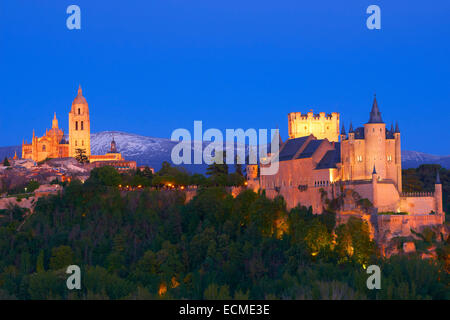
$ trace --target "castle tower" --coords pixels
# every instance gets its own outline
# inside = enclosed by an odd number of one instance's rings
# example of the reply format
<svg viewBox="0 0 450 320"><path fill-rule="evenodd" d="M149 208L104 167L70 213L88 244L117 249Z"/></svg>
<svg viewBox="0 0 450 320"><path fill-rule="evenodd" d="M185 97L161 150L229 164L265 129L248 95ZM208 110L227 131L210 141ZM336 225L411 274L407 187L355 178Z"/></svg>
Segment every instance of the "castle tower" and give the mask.
<svg viewBox="0 0 450 320"><path fill-rule="evenodd" d="M386 178L386 127L384 122L382 121L381 114L378 108L378 104L375 95L373 102L373 104L368 123L364 124L365 150L365 170L367 178L370 177L373 167L376 166L378 175L382 179Z"/></svg>
<svg viewBox="0 0 450 320"><path fill-rule="evenodd" d="M320 112L319 114L314 114L312 110L306 114L302 114L301 112L293 112L288 114L288 127L289 139L293 139L299 137L308 136L312 134L318 139L323 139L327 138L330 142L339 142L339 113L333 112L329 115L324 112Z"/></svg>
<svg viewBox="0 0 450 320"><path fill-rule="evenodd" d="M86 151L86 155L89 159L91 154L90 141L90 127L89 110L88 105L86 100L82 94L81 85L78 90L78 94L72 103L71 111L69 113L69 157L76 157L76 149L83 149Z"/></svg>
<svg viewBox="0 0 450 320"><path fill-rule="evenodd" d="M435 185L435 191L434 195L436 203L436 208L437 214L443 214L443 210L442 193L442 185L440 180L439 171L437 171L437 173Z"/></svg>

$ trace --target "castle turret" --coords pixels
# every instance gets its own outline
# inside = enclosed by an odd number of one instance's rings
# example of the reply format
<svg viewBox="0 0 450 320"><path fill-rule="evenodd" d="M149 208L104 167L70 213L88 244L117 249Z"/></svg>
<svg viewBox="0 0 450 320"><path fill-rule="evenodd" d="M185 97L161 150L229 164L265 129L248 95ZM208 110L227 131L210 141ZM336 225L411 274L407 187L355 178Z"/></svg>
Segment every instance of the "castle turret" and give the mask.
<svg viewBox="0 0 450 320"><path fill-rule="evenodd" d="M341 141L345 140L347 137L344 125L344 124L343 122L341 129L340 135Z"/></svg>
<svg viewBox="0 0 450 320"><path fill-rule="evenodd" d="M375 165L373 166L372 177L372 198L373 206L376 208L378 204L378 194L377 190L378 176Z"/></svg>
<svg viewBox="0 0 450 320"><path fill-rule="evenodd" d="M442 192L442 185L440 180L439 171L437 171L437 173L435 185L435 191L434 195L436 204L436 212L437 214L441 214L445 213L443 211Z"/></svg>
<svg viewBox="0 0 450 320"><path fill-rule="evenodd" d="M349 140L354 140L355 136L355 134L352 123L351 121L350 124L348 136Z"/></svg>
<svg viewBox="0 0 450 320"><path fill-rule="evenodd" d="M398 124L398 122L396 122L395 130L393 134L394 135L395 143L395 161L397 176L397 187L399 192L401 193L402 191L402 177L401 156L401 145L400 132Z"/></svg>
<svg viewBox="0 0 450 320"><path fill-rule="evenodd" d="M90 125L89 110L88 105L86 100L82 94L81 85L78 90L78 94L73 101L71 109L69 113L69 157L76 157L76 149L83 149L86 151L86 155L89 159L91 154L90 141Z"/></svg>
<svg viewBox="0 0 450 320"><path fill-rule="evenodd" d="M365 166L366 176L369 177L373 167L376 166L379 177L384 179L386 176L386 131L385 124L382 120L376 97L375 95L373 102L372 109L370 113L370 117L368 123L364 124L365 150Z"/></svg>

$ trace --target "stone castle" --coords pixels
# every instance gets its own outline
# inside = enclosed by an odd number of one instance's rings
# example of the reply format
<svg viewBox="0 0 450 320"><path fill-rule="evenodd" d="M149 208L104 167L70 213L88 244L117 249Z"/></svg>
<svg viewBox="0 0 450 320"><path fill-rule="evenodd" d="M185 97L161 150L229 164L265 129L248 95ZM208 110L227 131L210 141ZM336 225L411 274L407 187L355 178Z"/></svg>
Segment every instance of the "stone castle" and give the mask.
<svg viewBox="0 0 450 320"><path fill-rule="evenodd" d="M137 164L133 161L128 161L124 160L120 152L117 151L116 142L112 138L110 151L103 155L95 155L91 154L91 138L90 125L89 106L83 94L80 85L77 96L73 100L69 114L69 127L68 140L65 136L64 131L58 127L58 121L55 113L52 122L52 128L46 131L45 135L41 137L36 136L33 129L32 143L22 142L22 159L31 159L36 162L39 162L47 159L58 158L76 157L79 149L83 150L90 163L98 162L102 162L102 165L110 165L116 167L121 170L130 169L135 169Z"/></svg>
<svg viewBox="0 0 450 320"><path fill-rule="evenodd" d="M373 103L368 122L354 129L351 123L347 134L343 125L339 133L339 113L326 114L322 113L315 115L310 111L306 117L300 113L292 113L288 114L289 126L289 139L280 145L278 159L271 154L271 161L279 161L279 171L274 175L259 176L257 165L247 165L247 185L255 190L263 189L268 197L283 196L289 209L298 205L311 206L314 213L322 213L332 202L339 215L354 214L358 215L375 214L379 217L379 225L399 218L405 230L418 226L443 224L445 216L442 203L442 186L437 175L434 193L414 193L410 194L402 192L401 137L398 124L388 130L382 119L376 96Z"/></svg>

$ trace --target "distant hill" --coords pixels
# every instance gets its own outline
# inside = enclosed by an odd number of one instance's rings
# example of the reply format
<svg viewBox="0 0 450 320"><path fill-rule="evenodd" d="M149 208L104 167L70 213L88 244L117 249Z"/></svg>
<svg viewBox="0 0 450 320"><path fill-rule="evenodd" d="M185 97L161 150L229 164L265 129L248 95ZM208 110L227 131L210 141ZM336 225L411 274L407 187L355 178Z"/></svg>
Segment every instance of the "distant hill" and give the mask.
<svg viewBox="0 0 450 320"><path fill-rule="evenodd" d="M438 164L445 168L450 169L450 155L444 156L433 155L415 151L411 151L403 150L402 153L402 168L406 169L407 168L416 168L422 164Z"/></svg>
<svg viewBox="0 0 450 320"><path fill-rule="evenodd" d="M116 142L118 149L127 160L134 160L140 165L148 165L159 170L163 161L171 162L171 150L177 143L169 139L150 137L116 131L106 131L98 133L91 134L91 149L93 154L104 154L109 150L111 141L113 136ZM439 164L448 169L450 168L450 156L440 156L423 153L415 151L402 151L402 168L415 168L422 164ZM16 150L20 157L21 151L21 146L10 146L6 147L0 147L0 160L6 156L13 157ZM206 169L206 165L182 165L190 171L203 173ZM205 141L204 146L210 143Z"/></svg>

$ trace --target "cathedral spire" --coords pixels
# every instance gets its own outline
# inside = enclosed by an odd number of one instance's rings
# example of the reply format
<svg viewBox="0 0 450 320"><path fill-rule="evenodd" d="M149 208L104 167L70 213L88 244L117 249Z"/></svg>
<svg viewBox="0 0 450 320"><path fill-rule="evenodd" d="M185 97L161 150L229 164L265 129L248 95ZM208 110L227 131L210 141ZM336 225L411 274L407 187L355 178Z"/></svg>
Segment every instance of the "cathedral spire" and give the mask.
<svg viewBox="0 0 450 320"><path fill-rule="evenodd" d="M350 122L350 124L349 133L353 133L354 131L352 124L352 122Z"/></svg>
<svg viewBox="0 0 450 320"><path fill-rule="evenodd" d="M381 114L379 110L377 101L376 97L376 93L374 96L374 98L371 112L370 113L370 118L368 123L383 123L381 116Z"/></svg>
<svg viewBox="0 0 450 320"><path fill-rule="evenodd" d="M400 133L399 126L398 127L398 122L396 122L395 131L395 133Z"/></svg>
<svg viewBox="0 0 450 320"><path fill-rule="evenodd" d="M52 121L52 129L57 129L58 127L58 121L56 117L56 111L54 114L54 117Z"/></svg>
<svg viewBox="0 0 450 320"><path fill-rule="evenodd" d="M79 84L78 92L78 96L82 96L82 91L81 84Z"/></svg>
<svg viewBox="0 0 450 320"><path fill-rule="evenodd" d="M375 163L374 165L372 174L377 174L375 166Z"/></svg>
<svg viewBox="0 0 450 320"><path fill-rule="evenodd" d="M343 135L347 134L346 133L344 125L344 123L342 124L341 133Z"/></svg>

